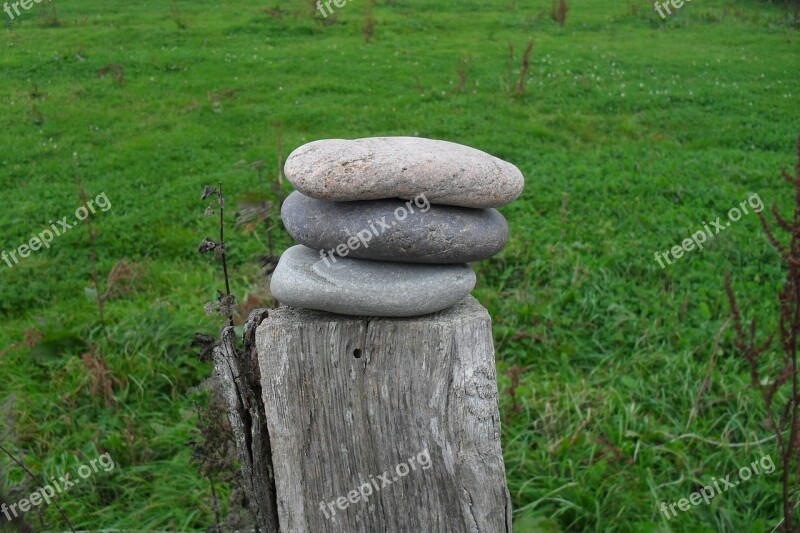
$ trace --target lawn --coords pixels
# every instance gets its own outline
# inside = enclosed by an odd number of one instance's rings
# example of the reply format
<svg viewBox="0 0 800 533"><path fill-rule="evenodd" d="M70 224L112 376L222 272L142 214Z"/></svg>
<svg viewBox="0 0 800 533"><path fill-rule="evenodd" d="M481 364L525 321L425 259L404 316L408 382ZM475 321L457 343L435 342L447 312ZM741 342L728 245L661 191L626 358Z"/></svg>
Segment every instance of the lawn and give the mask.
<svg viewBox="0 0 800 533"><path fill-rule="evenodd" d="M754 213L744 216L706 244L661 268L655 257L754 195L788 213L793 193L778 172L793 165L800 124L800 37L779 5L753 0L694 0L662 21L650 2L574 1L562 27L551 18L551 1L397 0L348 2L324 20L310 0L252 2L55 0L4 20L0 34L0 182L5 193L0 250L14 250L81 206L81 189L89 199L105 193L110 205L17 263L0 263L0 442L37 474L62 476L108 451L116 467L98 472L57 500L78 529L203 530L216 522L210 482L191 463L197 405L206 405L211 368L189 344L195 332L217 333L222 320L202 311L222 285L219 265L196 252L199 242L217 231L200 198L204 184L225 184L232 291L250 306L272 302L258 257L293 244L282 228L234 226L237 207L263 201L278 202L292 187L278 180L279 158L302 144L324 138L411 135L449 140L478 148L518 165L527 179L523 197L500 210L510 222L511 240L500 255L476 265L476 296L492 315L500 380L504 454L517 531L765 531L782 518L780 472L763 473L669 520L659 508L768 455L779 463L760 397L749 385L749 368L733 346L723 276L730 273L746 318L757 317L766 330L777 324L777 294L784 275ZM15 501L32 488L21 468L2 456L0 488ZM29 521L40 529L66 529L53 506ZM529 69L520 75L525 48L532 38ZM229 484L219 479L215 490L226 496ZM105 294L103 316L97 298Z"/></svg>

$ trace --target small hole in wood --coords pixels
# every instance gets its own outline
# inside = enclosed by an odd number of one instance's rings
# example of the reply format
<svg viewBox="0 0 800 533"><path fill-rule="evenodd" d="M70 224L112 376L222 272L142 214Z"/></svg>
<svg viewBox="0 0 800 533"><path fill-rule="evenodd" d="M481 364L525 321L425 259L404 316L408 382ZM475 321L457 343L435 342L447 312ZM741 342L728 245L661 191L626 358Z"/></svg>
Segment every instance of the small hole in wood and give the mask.
<svg viewBox="0 0 800 533"><path fill-rule="evenodd" d="M355 349L353 352L353 356L356 358L360 358L362 354L361 350L359 349Z"/></svg>

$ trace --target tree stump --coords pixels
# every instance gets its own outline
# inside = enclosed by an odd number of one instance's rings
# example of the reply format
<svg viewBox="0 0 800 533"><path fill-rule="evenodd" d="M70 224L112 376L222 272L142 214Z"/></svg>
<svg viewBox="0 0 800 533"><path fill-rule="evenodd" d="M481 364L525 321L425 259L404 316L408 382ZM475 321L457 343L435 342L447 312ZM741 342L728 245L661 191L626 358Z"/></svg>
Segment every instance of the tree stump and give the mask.
<svg viewBox="0 0 800 533"><path fill-rule="evenodd" d="M255 332L274 481L274 491L281 533L308 532L511 532L511 507L501 449L497 382L489 313L470 295L452 309L422 317L402 318L353 317L287 307L272 310Z"/></svg>

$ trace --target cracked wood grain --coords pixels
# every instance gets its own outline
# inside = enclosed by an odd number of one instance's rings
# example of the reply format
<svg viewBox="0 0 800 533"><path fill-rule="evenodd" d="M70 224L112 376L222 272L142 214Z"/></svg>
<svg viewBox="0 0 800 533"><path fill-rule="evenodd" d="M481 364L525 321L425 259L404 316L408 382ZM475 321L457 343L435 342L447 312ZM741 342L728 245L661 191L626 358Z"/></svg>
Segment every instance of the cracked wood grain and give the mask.
<svg viewBox="0 0 800 533"><path fill-rule="evenodd" d="M511 509L501 449L496 372L489 314L471 295L449 310L423 317L399 318L353 317L286 307L273 310L257 329L256 340L265 409L274 466L276 499L281 532L453 532L494 533L511 531ZM417 467L398 477L398 466L418 458L426 450L430 460L428 469ZM347 498L373 480L379 488L352 501ZM379 477L384 476L390 483L383 487Z"/></svg>
<svg viewBox="0 0 800 533"><path fill-rule="evenodd" d="M269 315L265 309L258 309L251 313L244 327L244 349L236 348L235 331L233 327L224 328L219 346L214 349L214 365L228 408L228 416L235 439L243 477L243 484L259 529L264 532L275 533L280 531L272 466L272 454L261 390L260 374L255 351L255 329Z"/></svg>

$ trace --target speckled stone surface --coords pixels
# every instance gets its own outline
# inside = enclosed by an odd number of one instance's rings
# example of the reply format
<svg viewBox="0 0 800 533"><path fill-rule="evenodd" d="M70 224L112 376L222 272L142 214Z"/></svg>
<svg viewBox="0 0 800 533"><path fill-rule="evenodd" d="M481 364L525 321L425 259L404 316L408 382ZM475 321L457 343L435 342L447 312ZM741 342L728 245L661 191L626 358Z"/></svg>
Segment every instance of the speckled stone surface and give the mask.
<svg viewBox="0 0 800 533"><path fill-rule="evenodd" d="M308 196L324 200L339 201L373 200L391 198L412 199L423 193L430 203L478 208L497 207L515 200L523 191L524 179L518 167L479 150L451 142L411 137L377 137L353 140L320 140L303 145L290 154L285 165L285 174L298 191Z"/></svg>
<svg viewBox="0 0 800 533"><path fill-rule="evenodd" d="M334 202L315 199L294 191L282 205L281 215L285 228L296 241L317 251L322 250L329 251L339 247L339 255L356 258L404 262L445 264L473 262L493 256L502 249L508 239L508 225L503 216L495 209L476 209L428 204L418 197L416 201L384 200L353 202Z"/></svg>
<svg viewBox="0 0 800 533"><path fill-rule="evenodd" d="M404 317L422 315L447 309L468 295L476 284L475 274L468 265L430 265L375 261L346 258L332 258L320 259L319 253L300 244L284 252L272 277L271 292L282 304L300 308L306 308L350 315L369 316Z"/></svg>

